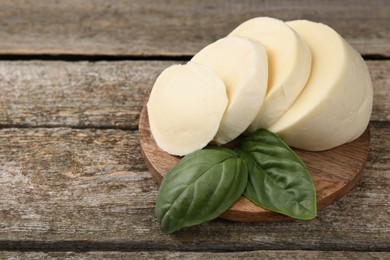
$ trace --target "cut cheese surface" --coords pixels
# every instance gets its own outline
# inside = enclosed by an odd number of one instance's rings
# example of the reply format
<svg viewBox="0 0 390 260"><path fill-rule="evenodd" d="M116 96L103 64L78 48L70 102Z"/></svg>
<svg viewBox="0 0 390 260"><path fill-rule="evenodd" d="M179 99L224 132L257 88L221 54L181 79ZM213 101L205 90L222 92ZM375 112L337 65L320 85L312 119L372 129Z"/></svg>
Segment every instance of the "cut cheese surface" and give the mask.
<svg viewBox="0 0 390 260"><path fill-rule="evenodd" d="M183 65L173 65L164 70L157 79L154 85L147 104L150 128L153 136L158 146L163 150L171 154L182 156L205 147L213 138L217 131L228 102L226 92L225 86L222 80L216 76L214 72L202 65L193 63Z"/></svg>
<svg viewBox="0 0 390 260"><path fill-rule="evenodd" d="M299 20L286 23L294 30L308 43L312 53L312 67L310 77L303 91L286 113L273 125L269 129L278 134L288 145L302 149L316 151L329 149L354 140L362 134L368 125L371 113L373 101L373 91L370 76L364 61L357 51L350 46L341 36L328 26L310 21Z"/></svg>
<svg viewBox="0 0 390 260"><path fill-rule="evenodd" d="M212 70L224 81L229 101L228 106L224 114L219 128L214 140L218 144L224 144L234 139L246 130L249 125L254 119L262 104L265 96L268 78L268 67L266 51L260 43L249 39L235 36L230 36L219 40L207 46L193 57L192 62L203 64Z"/></svg>
<svg viewBox="0 0 390 260"><path fill-rule="evenodd" d="M282 21L277 19L265 17L260 17L246 21L233 30L230 35L236 35L249 38L258 41L265 47L268 57L269 74L267 94L263 104L256 117L248 129L248 132L252 132L262 128L267 128L276 122L288 109L302 90L309 76L311 67L311 53L309 48L299 35Z"/></svg>

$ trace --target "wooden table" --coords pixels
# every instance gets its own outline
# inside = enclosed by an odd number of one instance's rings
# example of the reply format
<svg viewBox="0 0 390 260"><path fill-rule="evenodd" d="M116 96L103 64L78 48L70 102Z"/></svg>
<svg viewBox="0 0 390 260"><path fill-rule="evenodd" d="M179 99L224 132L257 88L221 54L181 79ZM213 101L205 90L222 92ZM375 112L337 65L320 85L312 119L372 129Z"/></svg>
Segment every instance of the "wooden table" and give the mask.
<svg viewBox="0 0 390 260"><path fill-rule="evenodd" d="M390 258L390 1L384 0L311 1L307 0L219 1L147 1L143 0L123 1L90 0L86 1L27 1L1 0L0 5L0 246L0 258L49 258L64 257L72 259L87 258L177 258L181 257L234 259L239 258L294 258L301 259L341 257L350 258ZM360 184L345 197L320 212L315 220L272 223L242 223L225 221L220 219L181 231L174 235L168 235L160 231L154 212L157 187L145 165L139 149L138 127L139 113L158 74L166 67L175 63L183 63L204 46L224 36L244 20L258 16L269 16L287 20L303 18L326 23L343 35L364 57L371 73L374 87L374 105L371 121L371 144L369 156Z"/></svg>

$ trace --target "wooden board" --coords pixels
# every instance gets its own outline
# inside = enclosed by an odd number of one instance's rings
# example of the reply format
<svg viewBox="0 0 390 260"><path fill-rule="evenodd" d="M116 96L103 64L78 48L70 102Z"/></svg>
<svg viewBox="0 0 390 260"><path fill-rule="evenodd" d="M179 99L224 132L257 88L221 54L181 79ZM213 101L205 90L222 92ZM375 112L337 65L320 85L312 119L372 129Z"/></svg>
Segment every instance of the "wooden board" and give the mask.
<svg viewBox="0 0 390 260"><path fill-rule="evenodd" d="M368 128L361 137L350 143L322 152L312 152L295 149L294 150L306 165L310 173L316 188L317 194L317 208L321 209L329 205L340 198L357 185L362 175L362 170L367 159L370 140L370 134ZM170 168L176 164L181 157L173 156L159 149L156 144L149 129L149 124L146 105L140 115L139 129L141 148L146 163L155 180L160 183ZM278 221L291 219L289 217L269 211L258 206L242 196L235 204L219 217L230 220L247 222L264 221Z"/></svg>

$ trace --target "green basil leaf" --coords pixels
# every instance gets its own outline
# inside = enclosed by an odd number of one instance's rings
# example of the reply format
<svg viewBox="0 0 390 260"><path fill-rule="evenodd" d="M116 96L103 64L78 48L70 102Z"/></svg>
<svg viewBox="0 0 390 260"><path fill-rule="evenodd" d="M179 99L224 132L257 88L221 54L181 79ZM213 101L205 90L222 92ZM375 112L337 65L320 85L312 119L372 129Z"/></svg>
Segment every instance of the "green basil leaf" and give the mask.
<svg viewBox="0 0 390 260"><path fill-rule="evenodd" d="M200 150L186 156L168 172L161 184L157 198L156 207L156 214L163 230L168 233L174 232L182 228L202 223L216 218L230 207L242 194L247 184L248 177L246 164L233 150L224 148L218 148L214 149L206 149Z"/></svg>
<svg viewBox="0 0 390 260"><path fill-rule="evenodd" d="M314 218L317 212L316 205L316 193L314 185L310 176L304 164L296 154L276 135L264 129L261 129L241 141L240 145L236 150L247 164L248 170L248 183L243 195L256 204L266 209L286 215L294 218L306 220Z"/></svg>

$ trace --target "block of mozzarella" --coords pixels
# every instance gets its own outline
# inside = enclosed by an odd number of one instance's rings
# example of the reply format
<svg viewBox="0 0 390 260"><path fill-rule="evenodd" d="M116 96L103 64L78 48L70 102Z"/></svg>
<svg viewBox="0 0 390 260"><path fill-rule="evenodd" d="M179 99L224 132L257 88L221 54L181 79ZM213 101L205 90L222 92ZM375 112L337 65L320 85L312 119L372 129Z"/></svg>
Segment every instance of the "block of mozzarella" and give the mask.
<svg viewBox="0 0 390 260"><path fill-rule="evenodd" d="M327 25L302 20L286 22L294 30L305 40L311 49L313 62L310 77L304 89L289 109L275 124L271 126L270 130L278 134L290 146L307 150L318 151L332 148L354 140L364 132L368 125L373 103L373 90L369 73L364 61L357 51L352 47L337 33Z"/></svg>
<svg viewBox="0 0 390 260"><path fill-rule="evenodd" d="M229 102L228 106L224 114L219 128L214 140L216 144L224 144L234 139L246 130L249 125L254 119L263 102L267 88L268 72L267 56L264 48L259 42L244 38L235 36L231 36L219 40L207 46L194 56L192 61L203 64L210 68L224 81Z"/></svg>
<svg viewBox="0 0 390 260"><path fill-rule="evenodd" d="M205 147L213 138L217 131L228 102L225 85L221 79L212 71L201 64L190 63L185 65L173 65L164 70L157 79L151 92L147 105L150 128L153 136L158 146L163 150L171 154L182 156Z"/></svg>
<svg viewBox="0 0 390 260"><path fill-rule="evenodd" d="M260 42L265 48L267 52L269 73L267 93L263 104L254 120L248 128L248 132L253 132L261 128L267 128L277 121L288 109L302 90L309 76L311 67L311 53L307 44L303 41L299 35L282 21L277 19L266 17L260 17L246 21L233 30L230 35L236 35L246 37Z"/></svg>

